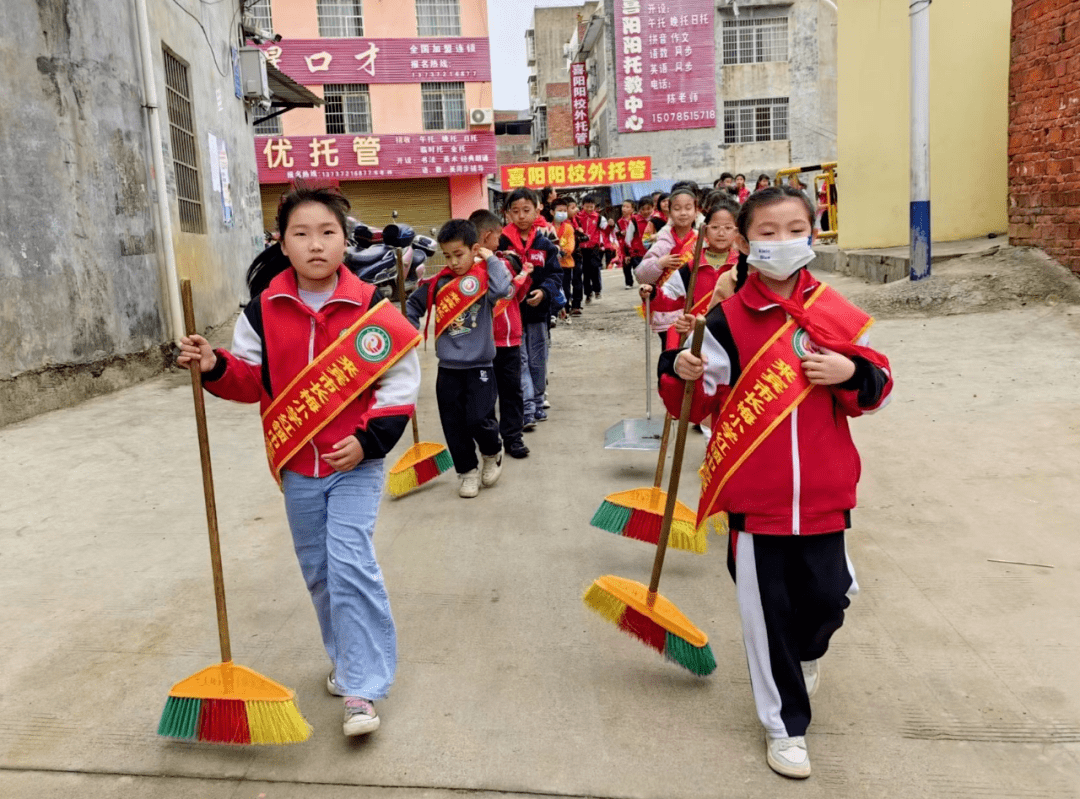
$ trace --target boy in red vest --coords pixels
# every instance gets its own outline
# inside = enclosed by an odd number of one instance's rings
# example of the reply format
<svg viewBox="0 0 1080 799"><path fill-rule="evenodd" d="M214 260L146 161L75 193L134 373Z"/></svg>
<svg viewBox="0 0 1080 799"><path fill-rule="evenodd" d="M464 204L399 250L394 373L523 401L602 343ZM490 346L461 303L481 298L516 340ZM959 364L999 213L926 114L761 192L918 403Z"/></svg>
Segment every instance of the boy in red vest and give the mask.
<svg viewBox="0 0 1080 799"><path fill-rule="evenodd" d="M476 227L466 220L453 218L443 226L437 237L447 264L435 277L422 283L406 302L407 319L418 329L420 317L427 313L429 325L434 315L436 354L439 360L436 394L444 436L460 480L459 495L464 498L477 497L481 486L492 487L501 475L502 451L495 411L497 392L493 373L493 362L496 352L493 330L493 309L498 301L514 296L510 274L503 262L489 250L480 247ZM478 470L477 445L483 458L483 470Z"/></svg>
<svg viewBox="0 0 1080 799"><path fill-rule="evenodd" d="M601 273L603 261L603 248L601 237L600 216L596 210L596 198L590 194L584 198L581 211L577 216L576 224L584 238L580 248L582 255L582 263L585 303L590 305L594 296L599 301L601 293Z"/></svg>
<svg viewBox="0 0 1080 799"><path fill-rule="evenodd" d="M499 300L495 305L493 327L496 346L493 368L498 396L500 433L505 451L513 458L526 458L530 452L522 440L524 417L524 398L521 377L521 363L520 346L522 338L522 323L519 303L525 300L531 284L532 265L524 265L514 253L497 252L502 228L501 220L488 210L482 209L470 214L469 221L477 228L480 246L488 250L493 250L510 272L515 290L514 297Z"/></svg>
<svg viewBox="0 0 1080 799"><path fill-rule="evenodd" d="M634 270L640 262L645 253L642 235L644 228L644 222L636 214L635 204L633 200L627 198L621 205L621 218L617 221L618 234L622 251L622 264L626 289L632 289L634 284Z"/></svg>
<svg viewBox="0 0 1080 799"><path fill-rule="evenodd" d="M560 290L562 281L558 257L559 247L534 227L539 208L538 198L530 188L520 188L513 191L506 200L506 216L512 221L504 229L498 248L504 252L513 252L526 264L532 267L530 287L520 306L523 324L521 350L524 399L524 431L535 429L536 423L548 419L543 407L546 379L548 349L548 324L551 300Z"/></svg>

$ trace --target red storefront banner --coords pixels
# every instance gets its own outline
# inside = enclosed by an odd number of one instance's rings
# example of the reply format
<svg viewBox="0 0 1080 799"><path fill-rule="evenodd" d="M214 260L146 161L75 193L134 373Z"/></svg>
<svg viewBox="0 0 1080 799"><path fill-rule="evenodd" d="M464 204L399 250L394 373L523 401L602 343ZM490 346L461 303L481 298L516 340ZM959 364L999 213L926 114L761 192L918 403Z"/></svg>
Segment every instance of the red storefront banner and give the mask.
<svg viewBox="0 0 1080 799"><path fill-rule="evenodd" d="M590 142L590 124L586 64L582 62L573 62L570 67L573 138L575 146L587 147Z"/></svg>
<svg viewBox="0 0 1080 799"><path fill-rule="evenodd" d="M616 77L618 112L618 128L620 133L715 127L716 119L714 0L613 0L615 13Z"/></svg>
<svg viewBox="0 0 1080 799"><path fill-rule="evenodd" d="M598 186L651 180L651 156L602 159L586 159L571 161L506 165L501 167L501 184L504 191L525 187L537 189L549 186L560 188L582 186Z"/></svg>
<svg viewBox="0 0 1080 799"><path fill-rule="evenodd" d="M364 38L326 38L310 40L298 39L266 44L261 46L269 62L302 85L319 85L329 83L411 83L444 81L491 82L491 73L489 41L485 38L448 37L444 39L432 38L398 39Z"/></svg>
<svg viewBox="0 0 1080 799"><path fill-rule="evenodd" d="M358 134L311 136L259 136L255 138L260 183L286 183L299 178L323 180L369 180L494 174L496 166L496 138L492 131L410 134Z"/></svg>

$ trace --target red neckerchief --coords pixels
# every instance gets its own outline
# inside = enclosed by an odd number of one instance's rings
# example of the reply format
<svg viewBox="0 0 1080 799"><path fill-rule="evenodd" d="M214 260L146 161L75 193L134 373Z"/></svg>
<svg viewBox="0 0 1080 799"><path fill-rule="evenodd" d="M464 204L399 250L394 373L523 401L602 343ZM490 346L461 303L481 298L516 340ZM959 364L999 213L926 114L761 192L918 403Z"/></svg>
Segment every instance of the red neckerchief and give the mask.
<svg viewBox="0 0 1080 799"><path fill-rule="evenodd" d="M803 269L793 291L792 298L784 299L770 290L764 283L757 272L752 272L747 281L764 298L782 308L809 336L816 346L836 352L849 357L858 356L875 363L874 351L845 340L836 338L822 329L812 321L804 306L806 284L813 278Z"/></svg>
<svg viewBox="0 0 1080 799"><path fill-rule="evenodd" d="M527 253L532 247L538 233L538 229L534 227L530 229L527 241L523 242L520 231L516 226L511 224L506 226L503 230L503 234L507 237L515 251L523 261L527 259Z"/></svg>
<svg viewBox="0 0 1080 799"><path fill-rule="evenodd" d="M681 257L684 253L687 247L693 245L696 241L697 233L691 227L687 235L684 239L680 239L672 226L671 233L672 237L675 243L670 253ZM691 255L687 260L693 259Z"/></svg>

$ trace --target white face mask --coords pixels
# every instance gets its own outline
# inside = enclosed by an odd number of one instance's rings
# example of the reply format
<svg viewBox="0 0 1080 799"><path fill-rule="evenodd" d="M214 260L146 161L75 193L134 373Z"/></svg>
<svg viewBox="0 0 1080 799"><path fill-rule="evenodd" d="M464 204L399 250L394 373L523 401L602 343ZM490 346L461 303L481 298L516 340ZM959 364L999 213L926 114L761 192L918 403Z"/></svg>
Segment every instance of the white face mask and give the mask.
<svg viewBox="0 0 1080 799"><path fill-rule="evenodd" d="M566 221L567 217L568 217L567 212L561 211L563 212L555 212L554 217L555 221L562 222Z"/></svg>
<svg viewBox="0 0 1080 799"><path fill-rule="evenodd" d="M747 262L765 276L778 280L785 280L814 259L815 254L811 247L811 237L800 238L780 241L751 241Z"/></svg>

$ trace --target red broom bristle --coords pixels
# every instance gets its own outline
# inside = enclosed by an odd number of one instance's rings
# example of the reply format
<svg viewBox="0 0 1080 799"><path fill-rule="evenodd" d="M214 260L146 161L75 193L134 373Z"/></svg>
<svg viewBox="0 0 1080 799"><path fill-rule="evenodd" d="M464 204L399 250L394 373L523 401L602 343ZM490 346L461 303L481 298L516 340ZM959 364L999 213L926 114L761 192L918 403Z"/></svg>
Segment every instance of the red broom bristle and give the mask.
<svg viewBox="0 0 1080 799"><path fill-rule="evenodd" d="M633 509L622 536L654 544L658 544L662 525L662 517L647 511Z"/></svg>
<svg viewBox="0 0 1080 799"><path fill-rule="evenodd" d="M628 606L619 623L620 629L632 635L662 654L665 649L667 634L663 627L632 608Z"/></svg>
<svg viewBox="0 0 1080 799"><path fill-rule="evenodd" d="M198 740L223 743L248 744L251 740L244 700L204 699L202 708Z"/></svg>
<svg viewBox="0 0 1080 799"><path fill-rule="evenodd" d="M414 467L417 479L417 485L422 485L430 481L439 476L438 470L433 458L427 458L417 462Z"/></svg>

